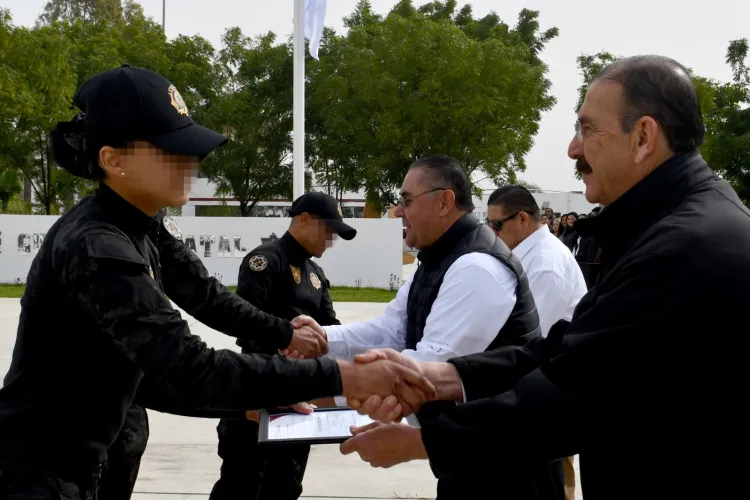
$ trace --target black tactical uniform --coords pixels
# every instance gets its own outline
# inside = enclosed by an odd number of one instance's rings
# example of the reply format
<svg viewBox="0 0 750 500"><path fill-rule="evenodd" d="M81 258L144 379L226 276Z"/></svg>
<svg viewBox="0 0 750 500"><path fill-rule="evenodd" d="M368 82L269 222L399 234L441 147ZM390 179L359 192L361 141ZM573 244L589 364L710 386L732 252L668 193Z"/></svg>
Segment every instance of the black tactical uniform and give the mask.
<svg viewBox="0 0 750 500"><path fill-rule="evenodd" d="M168 297L189 314L211 328L244 341L257 352L269 352L287 347L292 340L293 328L290 321L273 316L258 309L225 287L208 273L199 257L183 243L181 234L175 222L162 210L157 216L148 236L157 248L160 260L162 284ZM127 413L123 427L115 443L108 451L107 473L99 491L99 500L128 500L131 496L136 482L142 456L145 452L149 435L148 419L145 407L155 396L152 389L141 384L136 395L136 402ZM161 401L162 408L171 405L171 413L210 418L226 417L245 419L245 412L202 412L181 406L179 401Z"/></svg>
<svg viewBox="0 0 750 500"><path fill-rule="evenodd" d="M11 500L94 499L108 449L114 444L142 381L158 395L148 406L161 411L160 402L172 399L187 408L239 410L279 406L343 393L338 366L330 358L290 362L278 356L248 355L208 348L188 327L165 295L158 252L147 235L155 219L139 210L103 184L94 196L86 198L61 217L51 228L30 268L11 365L0 391L0 498ZM147 141L171 153L203 157L226 139L193 123L176 89L162 77L148 71L125 67L90 78L73 100L87 118L58 125L53 140L56 160L76 175L95 178L90 160L78 161L90 138L95 144L116 144L138 139ZM60 152L62 136L73 151Z"/></svg>
<svg viewBox="0 0 750 500"><path fill-rule="evenodd" d="M329 292L329 283L320 267L311 260L311 255L288 231L282 238L262 245L252 251L243 259L239 273L237 294L264 311L290 320L300 315L307 315L315 319L321 326L341 324L336 318ZM302 494L302 483L310 449L309 445L290 445L282 447L260 448L257 443L258 423L249 420L223 419L218 425L219 445L218 452L223 461L220 480L214 485L210 500L248 499L269 500L295 500ZM344 239L352 239L357 232L343 223L335 198L322 193L307 193L294 202L290 215L295 216L305 212L323 219ZM244 340L237 340L243 352L253 352L257 348Z"/></svg>

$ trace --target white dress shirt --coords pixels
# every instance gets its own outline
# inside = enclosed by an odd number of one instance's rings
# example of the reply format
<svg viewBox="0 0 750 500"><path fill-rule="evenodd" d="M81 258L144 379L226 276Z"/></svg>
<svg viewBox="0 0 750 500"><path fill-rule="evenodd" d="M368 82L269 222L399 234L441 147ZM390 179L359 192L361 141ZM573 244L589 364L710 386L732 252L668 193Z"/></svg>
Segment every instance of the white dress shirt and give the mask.
<svg viewBox="0 0 750 500"><path fill-rule="evenodd" d="M543 225L518 245L513 252L520 260L528 279L530 288L539 315L542 334L545 338L553 325L560 320L571 320L575 308L582 297L588 292L581 269L570 250Z"/></svg>
<svg viewBox="0 0 750 500"><path fill-rule="evenodd" d="M448 268L423 330L423 336L414 349L406 349L406 333L407 303L412 277L401 287L395 299L389 303L383 315L372 320L351 324L324 327L328 338L329 356L351 360L358 354L374 348L392 348L418 361L444 361L451 358L485 351L508 319L516 301L517 280L513 272L494 257L483 253L470 253L460 257Z"/></svg>

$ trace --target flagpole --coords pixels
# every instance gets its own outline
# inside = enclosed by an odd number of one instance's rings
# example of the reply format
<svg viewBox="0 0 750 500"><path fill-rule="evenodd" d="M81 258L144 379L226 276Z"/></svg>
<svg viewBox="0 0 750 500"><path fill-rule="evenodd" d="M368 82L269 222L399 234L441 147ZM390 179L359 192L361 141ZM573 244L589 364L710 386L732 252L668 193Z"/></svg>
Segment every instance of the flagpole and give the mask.
<svg viewBox="0 0 750 500"><path fill-rule="evenodd" d="M293 47L293 150L293 195L295 200L305 192L304 173L305 155L304 151L305 133L305 61L305 0L294 0L295 5Z"/></svg>

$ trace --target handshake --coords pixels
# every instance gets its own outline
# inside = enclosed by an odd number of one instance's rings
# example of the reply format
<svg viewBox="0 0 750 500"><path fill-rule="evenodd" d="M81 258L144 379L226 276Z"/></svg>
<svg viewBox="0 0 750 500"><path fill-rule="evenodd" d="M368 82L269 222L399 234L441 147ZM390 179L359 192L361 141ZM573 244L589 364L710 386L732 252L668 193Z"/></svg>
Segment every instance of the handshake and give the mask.
<svg viewBox="0 0 750 500"><path fill-rule="evenodd" d="M380 422L394 422L415 412L425 403L432 400L461 400L463 393L460 378L454 366L448 363L420 363L391 349L377 349L355 356L355 363L338 360L343 387L343 394L347 397L348 405L360 413ZM300 316L292 321L294 332L290 345L279 354L295 359L315 358L328 354L327 337L322 327L310 317Z"/></svg>

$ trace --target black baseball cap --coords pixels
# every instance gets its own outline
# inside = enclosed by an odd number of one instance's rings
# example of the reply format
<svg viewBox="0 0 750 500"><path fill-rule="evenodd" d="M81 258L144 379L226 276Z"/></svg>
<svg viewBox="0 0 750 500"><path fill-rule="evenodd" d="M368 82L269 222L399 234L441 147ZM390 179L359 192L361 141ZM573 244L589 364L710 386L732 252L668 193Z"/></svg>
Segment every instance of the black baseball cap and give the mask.
<svg viewBox="0 0 750 500"><path fill-rule="evenodd" d="M116 144L139 140L145 141L172 154L196 157L203 160L211 151L227 143L228 137L194 123L182 97L176 87L165 78L154 72L125 64L118 68L90 77L74 96L74 102L85 114L85 135L100 145Z"/></svg>
<svg viewBox="0 0 750 500"><path fill-rule="evenodd" d="M344 223L340 205L335 198L325 193L319 192L308 192L299 197L293 203L289 214L293 217L306 213L323 219L328 226L338 235L345 240L351 240L356 236L357 232L354 228Z"/></svg>

